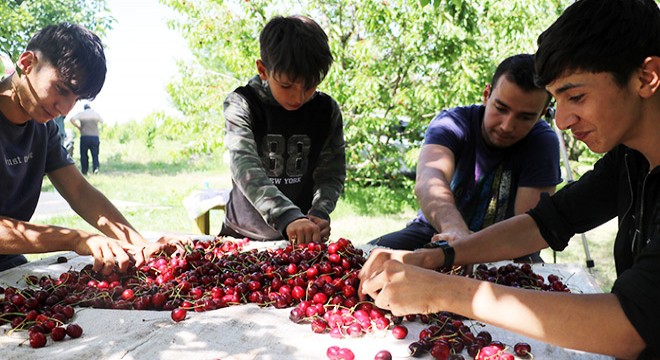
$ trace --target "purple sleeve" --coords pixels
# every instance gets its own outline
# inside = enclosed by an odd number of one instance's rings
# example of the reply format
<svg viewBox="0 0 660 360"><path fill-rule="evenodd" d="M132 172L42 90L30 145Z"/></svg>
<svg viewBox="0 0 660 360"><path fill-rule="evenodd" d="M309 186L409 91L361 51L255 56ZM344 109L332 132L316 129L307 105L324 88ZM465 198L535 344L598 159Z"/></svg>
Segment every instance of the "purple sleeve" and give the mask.
<svg viewBox="0 0 660 360"><path fill-rule="evenodd" d="M468 122L460 116L461 114L455 110L445 110L436 116L430 123L425 136L424 144L442 145L450 149L454 154L458 154L461 148L461 144L465 141L468 131Z"/></svg>

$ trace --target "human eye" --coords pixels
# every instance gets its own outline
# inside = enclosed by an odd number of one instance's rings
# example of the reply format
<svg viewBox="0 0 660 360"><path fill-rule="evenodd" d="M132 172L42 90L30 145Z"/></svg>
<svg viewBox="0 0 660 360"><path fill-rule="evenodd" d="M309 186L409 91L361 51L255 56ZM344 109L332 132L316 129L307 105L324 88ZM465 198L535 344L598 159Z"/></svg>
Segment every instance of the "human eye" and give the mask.
<svg viewBox="0 0 660 360"><path fill-rule="evenodd" d="M568 99L569 102L577 103L578 102L584 97L584 94L579 94L577 95L569 96Z"/></svg>
<svg viewBox="0 0 660 360"><path fill-rule="evenodd" d="M503 114L507 112L507 108L501 106L497 106L496 104L495 108L498 112Z"/></svg>

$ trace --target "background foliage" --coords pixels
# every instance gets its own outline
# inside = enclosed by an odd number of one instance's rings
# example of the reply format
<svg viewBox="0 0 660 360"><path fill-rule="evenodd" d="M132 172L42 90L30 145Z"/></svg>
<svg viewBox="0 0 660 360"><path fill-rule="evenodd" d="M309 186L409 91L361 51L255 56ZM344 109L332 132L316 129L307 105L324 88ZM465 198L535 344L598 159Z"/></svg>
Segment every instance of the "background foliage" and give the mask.
<svg viewBox="0 0 660 360"><path fill-rule="evenodd" d="M14 62L18 59L33 34L47 25L59 23L64 21L81 24L94 32L102 38L111 27L113 20L107 6L106 0L3 0L0 5L0 52L7 54Z"/></svg>
<svg viewBox="0 0 660 360"><path fill-rule="evenodd" d="M196 133L200 135L188 150L203 152L221 149L223 132L222 103L226 94L256 74L254 62L258 57L258 35L265 23L274 15L306 14L318 21L328 34L335 61L330 73L319 89L333 96L341 105L344 118L349 166L347 193L369 185L381 206L395 210L406 204L413 205L412 180L403 175L415 168L418 149L422 142L425 128L434 115L444 108L481 102L482 91L497 64L507 56L522 52L533 53L537 35L553 21L570 2L561 0L521 0L511 1L467 0L439 0L422 2L399 0L333 0L296 2L276 0L200 0L196 1L160 0L181 15L170 24L183 34L195 56L195 62L180 64L182 77L172 82L168 89L174 103L185 117L177 121L184 124L172 131Z"/></svg>

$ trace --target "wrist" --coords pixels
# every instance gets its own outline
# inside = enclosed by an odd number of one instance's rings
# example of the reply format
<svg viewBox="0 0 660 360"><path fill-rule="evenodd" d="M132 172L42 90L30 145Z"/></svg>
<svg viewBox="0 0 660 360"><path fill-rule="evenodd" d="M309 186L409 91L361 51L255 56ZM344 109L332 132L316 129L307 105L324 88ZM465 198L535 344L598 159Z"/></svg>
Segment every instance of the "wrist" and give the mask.
<svg viewBox="0 0 660 360"><path fill-rule="evenodd" d="M426 248L422 248L414 251L408 255L412 258L408 261L403 262L408 263L428 269L436 269L442 267L445 261L444 254L443 250L439 248L434 248L430 249Z"/></svg>
<svg viewBox="0 0 660 360"><path fill-rule="evenodd" d="M453 267L455 258L455 253L454 249L448 242L444 240L439 241L431 242L425 245L424 248L435 249L439 249L442 253L442 263L439 267L449 268Z"/></svg>

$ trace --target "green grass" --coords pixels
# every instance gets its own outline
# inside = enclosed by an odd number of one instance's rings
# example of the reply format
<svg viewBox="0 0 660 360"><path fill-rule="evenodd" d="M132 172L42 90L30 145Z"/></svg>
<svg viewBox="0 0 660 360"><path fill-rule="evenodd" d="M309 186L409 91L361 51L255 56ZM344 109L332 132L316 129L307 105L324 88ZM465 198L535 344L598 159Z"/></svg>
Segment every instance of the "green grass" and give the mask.
<svg viewBox="0 0 660 360"><path fill-rule="evenodd" d="M188 216L182 203L183 198L195 190L208 186L212 188L230 188L231 182L228 166L220 154L208 157L186 158L177 152L180 143L157 140L152 149L137 141L122 142L101 141L101 174L88 176L88 180L116 204L133 226L143 233L178 233L189 234L194 231L194 222ZM332 238L344 237L358 244L363 244L383 234L400 229L415 215L416 209L404 205L402 211L391 211L402 205L396 202L379 207L374 206L367 192L353 191L341 198L332 216ZM590 252L597 266L591 272L603 291L609 291L616 276L611 255L616 225L609 224L587 233ZM97 231L74 213L35 220L39 223L50 224L92 231ZM565 251L556 254L558 263L570 263L585 264L585 254L580 237L576 236ZM211 216L211 233L219 232L223 217L222 211L212 211ZM553 262L552 250L543 250L542 255L546 262ZM43 191L55 191L45 177ZM28 256L32 259L42 258L42 254Z"/></svg>

